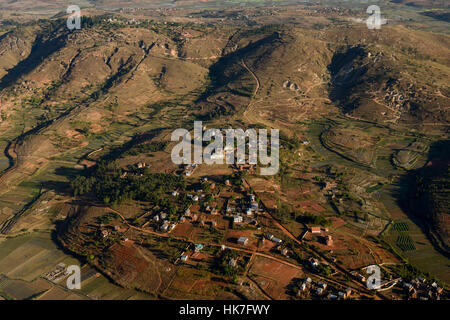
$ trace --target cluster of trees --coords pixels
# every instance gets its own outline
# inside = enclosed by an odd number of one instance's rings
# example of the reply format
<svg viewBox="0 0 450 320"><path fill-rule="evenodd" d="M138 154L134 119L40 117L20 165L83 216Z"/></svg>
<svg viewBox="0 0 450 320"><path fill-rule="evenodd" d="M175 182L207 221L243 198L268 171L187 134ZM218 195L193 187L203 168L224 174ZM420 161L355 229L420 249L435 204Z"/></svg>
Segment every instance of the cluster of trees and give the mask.
<svg viewBox="0 0 450 320"><path fill-rule="evenodd" d="M418 269L410 264L406 263L406 264L393 265L389 267L392 271L408 282L420 276L427 278L431 280L431 275L427 272L423 272Z"/></svg>
<svg viewBox="0 0 450 320"><path fill-rule="evenodd" d="M155 142L139 144L134 146L130 149L122 154L122 156L126 156L129 155L133 156L135 155L152 153L153 152L164 151L168 144L168 142L167 141L163 141L161 142Z"/></svg>
<svg viewBox="0 0 450 320"><path fill-rule="evenodd" d="M161 173L151 174L143 176L129 176L123 177L123 172L114 161L109 163L102 161L90 172L85 175L79 175L73 180L71 184L75 196L93 193L98 199L106 204L118 204L128 199L151 202L162 207L170 206L170 201L167 200L167 193L176 189L181 190L185 190L186 184L184 177Z"/></svg>
<svg viewBox="0 0 450 320"><path fill-rule="evenodd" d="M111 150L111 151L102 158L106 161L112 161L120 158L129 153L132 148L136 150L140 148L139 145L144 145L149 141L154 138L160 133L161 129L153 129L143 134L135 134L131 140L120 146ZM149 143L153 146L147 148L153 149L158 151L160 149L164 147L164 145Z"/></svg>
<svg viewBox="0 0 450 320"><path fill-rule="evenodd" d="M108 224L109 223L115 219L117 219L119 217L116 213L112 212L109 213L97 218L98 223L104 224Z"/></svg>
<svg viewBox="0 0 450 320"><path fill-rule="evenodd" d="M233 266L229 265L229 260L238 258L238 254L236 251L230 250L224 250L216 260L215 266L214 270L217 270L219 274L230 277L235 276L238 272L238 268Z"/></svg>
<svg viewBox="0 0 450 320"><path fill-rule="evenodd" d="M30 97L32 98L27 99L27 103L32 107L37 107L41 105L43 101L42 98L35 96Z"/></svg>
<svg viewBox="0 0 450 320"><path fill-rule="evenodd" d="M318 216L311 213L306 213L302 216L299 216L298 219L299 221L304 223L307 224L312 224L317 225L326 226L330 225L331 222L329 220L322 216Z"/></svg>
<svg viewBox="0 0 450 320"><path fill-rule="evenodd" d="M242 186L243 184L243 179L247 178L246 177L246 172L244 171L240 171L235 173L234 173L229 180L232 184L233 185L238 186Z"/></svg>
<svg viewBox="0 0 450 320"><path fill-rule="evenodd" d="M278 198L277 203L277 210L274 212L275 216L283 222L286 222L295 218L296 213L295 213L290 205L279 200Z"/></svg>
<svg viewBox="0 0 450 320"><path fill-rule="evenodd" d="M327 265L324 265L320 264L317 268L318 272L324 275L328 276L332 274L333 272L333 271L331 267Z"/></svg>
<svg viewBox="0 0 450 320"><path fill-rule="evenodd" d="M289 150L295 150L299 148L302 144L301 140L300 140L295 132L292 137L293 138L291 138L287 136L282 132L281 131L280 136L281 144L286 148Z"/></svg>

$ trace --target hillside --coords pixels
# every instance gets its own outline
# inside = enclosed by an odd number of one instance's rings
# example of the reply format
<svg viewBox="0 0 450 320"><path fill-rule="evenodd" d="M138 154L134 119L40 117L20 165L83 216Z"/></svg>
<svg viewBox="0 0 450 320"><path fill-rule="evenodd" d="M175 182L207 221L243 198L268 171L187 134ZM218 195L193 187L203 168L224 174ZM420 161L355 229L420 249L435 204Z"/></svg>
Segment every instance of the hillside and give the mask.
<svg viewBox="0 0 450 320"><path fill-rule="evenodd" d="M435 237L436 242L450 255L450 194L450 155L448 151L450 146L450 142L447 140L437 143L432 147L430 160L426 167L416 172L416 184L415 189L414 212L422 219L426 222L430 229L431 234Z"/></svg>
<svg viewBox="0 0 450 320"><path fill-rule="evenodd" d="M397 41L401 39L402 35L393 30L389 48L378 42L379 47L361 44L347 47L335 54L329 67L332 78L331 85L330 98L341 106L344 112L354 117L380 123L395 123L409 125L414 125L420 127L425 124L431 124L435 126L445 126L450 120L448 111L445 107L448 103L448 88L446 83L436 79L444 79L448 73L448 57L446 53L441 59L433 58L431 52L435 50L448 52L449 46L444 42L429 43L429 46L421 45L417 47L398 47ZM421 43L423 41L416 39L410 43ZM423 38L424 43L431 40ZM438 43L444 45L437 48ZM425 37L425 33L419 37Z"/></svg>

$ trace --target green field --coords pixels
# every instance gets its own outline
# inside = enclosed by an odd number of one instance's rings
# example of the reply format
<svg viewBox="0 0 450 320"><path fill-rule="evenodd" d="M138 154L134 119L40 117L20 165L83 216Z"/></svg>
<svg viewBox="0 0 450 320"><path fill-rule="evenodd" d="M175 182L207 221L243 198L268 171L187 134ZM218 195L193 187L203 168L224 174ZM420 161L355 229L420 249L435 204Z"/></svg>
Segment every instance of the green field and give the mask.
<svg viewBox="0 0 450 320"><path fill-rule="evenodd" d="M410 236L409 235L401 234L397 237L396 243L398 247L404 251L415 250L415 246Z"/></svg>
<svg viewBox="0 0 450 320"><path fill-rule="evenodd" d="M409 227L407 223L403 222L396 222L395 224L394 222L393 228L394 230L399 231L408 231L409 229Z"/></svg>

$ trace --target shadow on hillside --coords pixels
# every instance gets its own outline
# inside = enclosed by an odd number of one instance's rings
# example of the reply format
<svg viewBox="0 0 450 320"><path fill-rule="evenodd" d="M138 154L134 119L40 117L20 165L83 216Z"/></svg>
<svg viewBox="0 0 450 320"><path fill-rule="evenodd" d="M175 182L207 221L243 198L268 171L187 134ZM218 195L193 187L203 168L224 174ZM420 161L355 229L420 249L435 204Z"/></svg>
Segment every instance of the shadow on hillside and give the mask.
<svg viewBox="0 0 450 320"><path fill-rule="evenodd" d="M41 183L43 188L53 191L57 194L67 196L72 196L73 192L70 183L76 176L82 173L82 170L73 168L63 167L59 167L55 169L54 173L59 176L65 177L69 181L62 181L48 180Z"/></svg>
<svg viewBox="0 0 450 320"><path fill-rule="evenodd" d="M230 115L239 110L239 105L243 104L247 105L249 100L253 95L254 88L253 84L245 86L241 80L249 73L241 62L253 54L257 56L256 58L261 58L262 54L258 50L271 51L283 42L279 31L275 30L277 27L273 30L264 30L268 33L260 39L254 42L251 41L244 47L223 55L219 60L209 67L209 71L210 83L194 103L202 105L202 109L203 113L198 115L198 119L207 121L217 117ZM240 87L233 88L228 84L239 83ZM217 95L227 92L231 95L217 97Z"/></svg>
<svg viewBox="0 0 450 320"><path fill-rule="evenodd" d="M42 182L42 187L48 190L50 190L56 193L57 194L67 196L71 196L72 192L71 187L69 182L57 181L52 181L48 180Z"/></svg>
<svg viewBox="0 0 450 320"><path fill-rule="evenodd" d="M450 161L450 140L443 140L433 143L430 147L427 162L431 162L431 165L409 171L399 178L398 189L393 194L399 207L407 214L411 221L417 225L427 236L429 240L433 245L435 249L445 256L450 257L450 253L440 247L435 240L430 234L433 228L432 215L428 206L428 200L427 195L420 193L418 187L430 178L442 175L447 168Z"/></svg>
<svg viewBox="0 0 450 320"><path fill-rule="evenodd" d="M142 134L136 134L132 139L121 146L113 149L103 156L102 159L105 160L112 161L117 159L121 156L126 152L130 150L137 145L150 141L154 138L162 131L167 128L158 128L156 129L152 129Z"/></svg>
<svg viewBox="0 0 450 320"><path fill-rule="evenodd" d="M33 70L37 67L47 58L52 54L57 51L61 48L66 44L68 32L64 32L64 33L54 38L48 40L44 40L44 35L39 35L36 39L31 50L31 52L28 57L20 62L7 73L0 81L0 90L6 88L15 82L23 76L27 74ZM55 30L48 32L57 32Z"/></svg>
<svg viewBox="0 0 450 320"><path fill-rule="evenodd" d="M329 99L334 102L345 106L345 109L350 110L354 108L354 106L346 105L346 100L350 94L354 86L367 71L367 67L361 67L357 60L367 55L363 47L358 45L358 46L349 47L344 52L336 52L333 56L330 65L327 66L331 76L329 94Z"/></svg>

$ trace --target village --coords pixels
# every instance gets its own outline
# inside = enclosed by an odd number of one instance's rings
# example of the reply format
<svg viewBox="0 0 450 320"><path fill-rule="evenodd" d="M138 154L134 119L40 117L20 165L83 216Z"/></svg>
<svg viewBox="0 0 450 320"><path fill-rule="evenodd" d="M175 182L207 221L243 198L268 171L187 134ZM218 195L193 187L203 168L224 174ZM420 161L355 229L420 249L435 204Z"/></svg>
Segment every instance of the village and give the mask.
<svg viewBox="0 0 450 320"><path fill-rule="evenodd" d="M166 195L169 208L156 206L137 217L110 227L104 225L100 235L106 239L114 233L121 234L121 243L126 246L134 246L133 236L127 236L131 227L137 230L167 238L188 241L186 246L172 262L176 265L182 265L195 269L204 269L224 275L241 277L253 268L250 263L255 254L270 257L276 261L296 265L300 262L298 268L305 277L291 280L287 285L290 289L290 296L294 299L325 299L329 300L358 299L369 295L366 285L369 274L365 274L365 268L348 271L347 280L341 281L342 268L337 267L338 260L333 255L333 250L341 247L342 241L336 242L328 226L310 224L295 241L306 244L310 249L302 253L300 259L293 241L273 217L268 209L245 179L257 171L257 166L246 164L229 166L231 174L225 175L203 174L202 165L189 164L179 166L174 175L185 177L187 186L183 189L174 189ZM408 299L439 299L443 289L438 283L419 278L409 282L389 273L385 273L379 287L371 291ZM143 162L138 162L123 174L143 176L150 164ZM242 287L249 284L243 277L242 280L236 280ZM259 287L267 286L267 280L260 280ZM327 184L325 191L336 186ZM359 284L360 288L355 288L355 283Z"/></svg>

